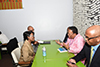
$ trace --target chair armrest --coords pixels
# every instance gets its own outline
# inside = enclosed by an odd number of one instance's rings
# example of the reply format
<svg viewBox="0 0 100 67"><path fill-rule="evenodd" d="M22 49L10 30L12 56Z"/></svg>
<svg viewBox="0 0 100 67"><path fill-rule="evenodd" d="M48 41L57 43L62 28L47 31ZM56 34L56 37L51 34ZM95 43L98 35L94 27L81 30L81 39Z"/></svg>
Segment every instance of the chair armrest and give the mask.
<svg viewBox="0 0 100 67"><path fill-rule="evenodd" d="M28 61L30 62L19 61L18 63L19 65L30 64L32 62Z"/></svg>
<svg viewBox="0 0 100 67"><path fill-rule="evenodd" d="M3 45L7 45L7 43L3 43L5 44L1 44Z"/></svg>

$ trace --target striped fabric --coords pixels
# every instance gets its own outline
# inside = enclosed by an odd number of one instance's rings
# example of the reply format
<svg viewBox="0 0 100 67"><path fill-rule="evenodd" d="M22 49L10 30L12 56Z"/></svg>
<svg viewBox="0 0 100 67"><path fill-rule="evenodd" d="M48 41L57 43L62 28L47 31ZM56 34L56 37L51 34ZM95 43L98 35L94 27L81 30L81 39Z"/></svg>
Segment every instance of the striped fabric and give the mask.
<svg viewBox="0 0 100 67"><path fill-rule="evenodd" d="M0 10L11 9L22 9L22 0L0 0Z"/></svg>

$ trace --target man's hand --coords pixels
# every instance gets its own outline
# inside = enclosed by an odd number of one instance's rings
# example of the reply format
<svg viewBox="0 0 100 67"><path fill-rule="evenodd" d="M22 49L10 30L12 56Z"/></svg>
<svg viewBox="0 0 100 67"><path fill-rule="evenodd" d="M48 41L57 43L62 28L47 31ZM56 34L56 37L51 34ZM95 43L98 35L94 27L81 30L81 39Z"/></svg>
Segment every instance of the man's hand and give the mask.
<svg viewBox="0 0 100 67"><path fill-rule="evenodd" d="M74 59L70 59L66 64L69 66L67 67L79 67L76 65L76 61ZM73 63L74 63L74 64L73 65Z"/></svg>
<svg viewBox="0 0 100 67"><path fill-rule="evenodd" d="M79 67L75 64L67 63L67 66L70 67Z"/></svg>
<svg viewBox="0 0 100 67"><path fill-rule="evenodd" d="M34 45L38 44L37 40L36 42L35 40Z"/></svg>
<svg viewBox="0 0 100 67"><path fill-rule="evenodd" d="M69 62L72 62L76 64L76 61L74 59L70 59Z"/></svg>

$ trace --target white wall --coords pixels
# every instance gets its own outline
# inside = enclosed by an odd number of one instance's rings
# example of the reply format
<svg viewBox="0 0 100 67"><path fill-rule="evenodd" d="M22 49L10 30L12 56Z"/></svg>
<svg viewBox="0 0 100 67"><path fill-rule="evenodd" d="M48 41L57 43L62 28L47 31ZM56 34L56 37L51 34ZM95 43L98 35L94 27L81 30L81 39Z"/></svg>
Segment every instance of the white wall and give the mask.
<svg viewBox="0 0 100 67"><path fill-rule="evenodd" d="M23 37L22 35L25 30L26 30L28 25L32 25L35 29L35 35L36 39L43 40L59 39L63 40L64 36L66 32L66 29L68 26L73 24L73 9L72 11L73 5L72 0L23 0L24 8L25 9L11 10L0 10L0 30L5 34L6 34L9 39L13 38L15 35L19 41L22 41Z"/></svg>

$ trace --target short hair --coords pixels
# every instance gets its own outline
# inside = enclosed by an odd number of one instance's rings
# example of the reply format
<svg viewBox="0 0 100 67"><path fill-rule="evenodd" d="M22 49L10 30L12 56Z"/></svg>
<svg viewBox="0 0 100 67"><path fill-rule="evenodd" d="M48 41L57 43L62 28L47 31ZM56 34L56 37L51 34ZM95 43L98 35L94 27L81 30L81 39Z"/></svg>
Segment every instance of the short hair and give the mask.
<svg viewBox="0 0 100 67"><path fill-rule="evenodd" d="M70 26L69 29L73 31L71 32L78 34L78 29L74 26Z"/></svg>
<svg viewBox="0 0 100 67"><path fill-rule="evenodd" d="M28 26L27 29L28 31L30 27L31 27L33 26Z"/></svg>
<svg viewBox="0 0 100 67"><path fill-rule="evenodd" d="M29 37L32 32L34 36L34 32L30 31L25 31L23 34L24 41L27 40L28 40L28 35Z"/></svg>

